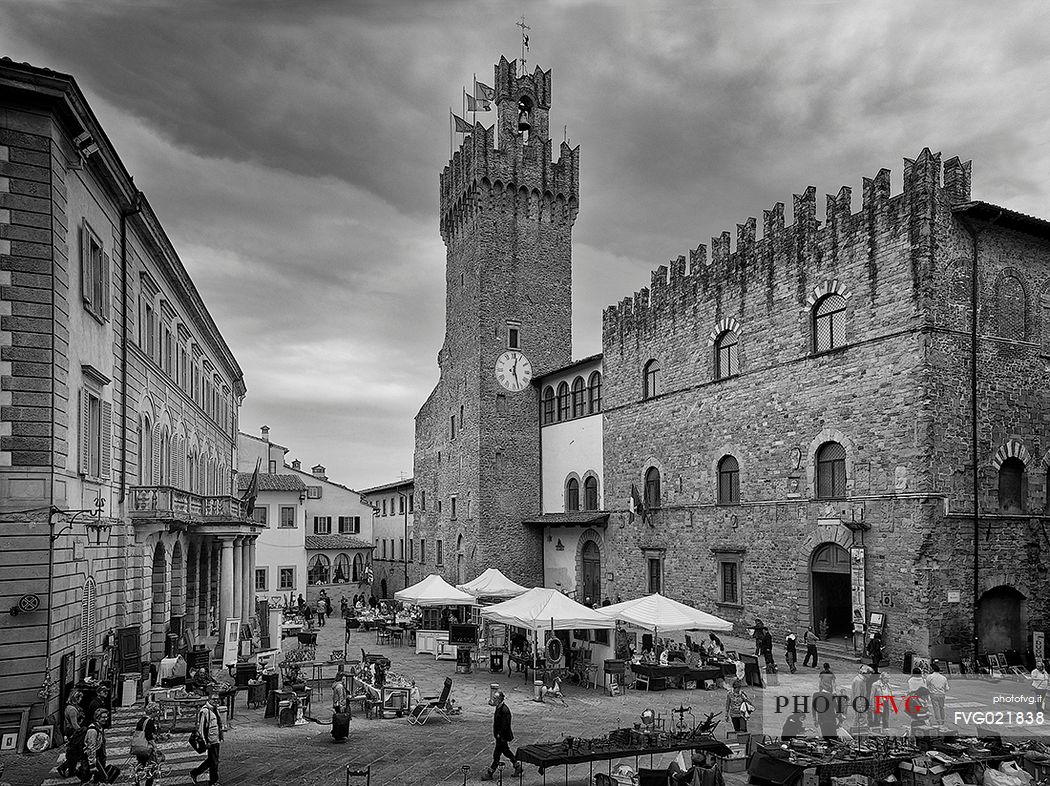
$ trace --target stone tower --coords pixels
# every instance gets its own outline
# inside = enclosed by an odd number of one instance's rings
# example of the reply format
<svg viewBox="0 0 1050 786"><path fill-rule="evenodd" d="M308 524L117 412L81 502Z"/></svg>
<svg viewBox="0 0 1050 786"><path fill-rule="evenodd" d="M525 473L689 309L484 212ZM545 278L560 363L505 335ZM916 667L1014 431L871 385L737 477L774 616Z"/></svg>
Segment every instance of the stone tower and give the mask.
<svg viewBox="0 0 1050 786"><path fill-rule="evenodd" d="M447 248L445 341L439 353L440 380L416 417L415 472L416 505L410 553L416 578L437 571L453 582L468 580L486 567L495 566L522 583L542 583L540 540L522 521L540 511L540 465L537 390L525 382L526 362L513 353L504 359L504 385L495 370L502 355L517 349L531 365L533 377L569 363L571 356L571 233L578 206L579 149L561 143L558 162L553 162L548 117L551 104L551 71L518 75L517 63L502 57L494 72L496 126L475 125L440 176L440 230Z"/></svg>

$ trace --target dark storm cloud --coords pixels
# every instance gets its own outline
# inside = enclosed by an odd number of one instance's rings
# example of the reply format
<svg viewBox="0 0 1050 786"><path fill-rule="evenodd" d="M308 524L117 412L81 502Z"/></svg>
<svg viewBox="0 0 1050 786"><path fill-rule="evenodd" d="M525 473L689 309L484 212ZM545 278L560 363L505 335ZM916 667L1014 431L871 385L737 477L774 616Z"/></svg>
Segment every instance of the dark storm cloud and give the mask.
<svg viewBox="0 0 1050 786"><path fill-rule="evenodd" d="M238 2L7 3L0 39L3 54L74 74L140 187L145 190L241 364L250 387L241 422L253 434L263 422L306 463L325 463L331 477L363 488L411 470L412 418L432 387L444 325L444 249L437 231L437 182L449 155L448 110L461 111L461 86L490 79L499 55L518 56L520 37L514 23L524 10L532 27L529 65L553 69L552 138L582 145L581 209L574 236L574 348L577 356L600 350L600 309L649 283L649 270L768 208L813 184L820 195L850 185L859 209L861 178L890 167L894 192L901 189L902 160L925 147L974 160L974 196L1037 215L1050 215L1050 97L1039 81L1047 66L1049 15L1043 3L911 2L528 2Z"/></svg>

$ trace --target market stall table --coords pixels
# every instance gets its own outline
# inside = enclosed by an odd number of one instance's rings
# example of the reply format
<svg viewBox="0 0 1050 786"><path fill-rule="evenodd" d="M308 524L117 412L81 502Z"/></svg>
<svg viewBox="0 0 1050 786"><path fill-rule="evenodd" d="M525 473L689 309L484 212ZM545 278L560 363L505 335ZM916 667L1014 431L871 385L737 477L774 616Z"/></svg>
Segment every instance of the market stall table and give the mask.
<svg viewBox="0 0 1050 786"><path fill-rule="evenodd" d="M685 664L674 664L664 665L637 663L632 663L630 667L636 678L641 676L647 690L665 690L667 686L667 680L681 681L690 667Z"/></svg>
<svg viewBox="0 0 1050 786"><path fill-rule="evenodd" d="M554 743L540 743L519 747L516 754L519 761L537 765L545 785L547 769L557 766L565 766L565 782L568 783L568 765L588 763L590 771L587 783L593 783L593 762L608 760L610 774L613 760L634 757L637 770L639 756L650 755L650 765L655 754L692 750L709 752L719 756L729 756L732 751L728 746L709 735L698 736L686 735L666 736L653 745L637 744L642 742L635 733L633 741L624 744L590 745L584 740L579 747L568 748L564 742ZM630 735L630 730L620 730Z"/></svg>

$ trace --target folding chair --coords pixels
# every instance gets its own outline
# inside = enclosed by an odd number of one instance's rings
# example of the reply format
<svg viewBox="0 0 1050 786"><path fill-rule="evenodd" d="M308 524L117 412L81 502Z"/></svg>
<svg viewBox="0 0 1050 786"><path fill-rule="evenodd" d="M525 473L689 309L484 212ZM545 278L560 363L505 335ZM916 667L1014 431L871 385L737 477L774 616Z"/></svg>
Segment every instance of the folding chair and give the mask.
<svg viewBox="0 0 1050 786"><path fill-rule="evenodd" d="M446 677L440 697L425 697L419 710L413 708L409 715L409 723L416 725L423 725L435 714L451 722L451 691L453 682L451 678Z"/></svg>

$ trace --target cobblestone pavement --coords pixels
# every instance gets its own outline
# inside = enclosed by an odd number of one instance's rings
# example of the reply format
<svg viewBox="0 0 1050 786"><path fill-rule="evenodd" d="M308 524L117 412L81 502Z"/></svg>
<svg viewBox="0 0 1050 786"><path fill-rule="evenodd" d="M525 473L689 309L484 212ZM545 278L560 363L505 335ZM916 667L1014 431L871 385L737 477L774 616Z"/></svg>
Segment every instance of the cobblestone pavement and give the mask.
<svg viewBox="0 0 1050 786"><path fill-rule="evenodd" d="M673 690L649 693L630 691L626 697L611 697L602 689L564 685L565 705L532 701L532 686L522 675L490 674L485 668L468 675L455 674L455 663L415 654L411 646L376 645L374 633L352 632L347 651L358 655L361 648L390 657L393 671L415 679L424 695L439 694L445 676L455 680L452 695L463 711L450 722L435 717L422 727L409 725L406 719L366 719L355 710L348 741L336 744L330 736L330 683L326 683L311 712L322 723L278 728L273 719L264 719L262 709L246 710L243 694L239 694L233 724L221 748L220 780L223 786L265 784L279 786L345 786L347 765L357 768L371 767L372 785L463 784L463 767L468 765L467 782L476 783L492 758L492 709L488 704L490 682L500 683L513 714L514 746L561 739L568 735L592 737L635 722L647 706L668 718L671 709L684 703L699 720L708 712L722 712L725 694L722 690ZM57 751L39 756L10 757L6 780L14 786L49 786L77 781L59 779L54 768ZM187 745L185 732L163 743L169 766L163 784L190 784L188 770L201 760ZM134 715L120 713L110 737L109 760L125 768L120 783L130 783L132 764L126 761ZM319 631L318 653L327 653L343 647L343 625L338 620ZM569 783L586 784L588 767L581 765L569 768ZM543 783L535 767L527 765L523 784ZM547 773L552 783L564 783L564 767ZM846 672L848 662L832 660L835 671ZM747 642L726 640L727 646L738 646L746 652ZM656 757L655 765L666 765L673 756ZM285 649L292 647L294 640L285 640Z"/></svg>

